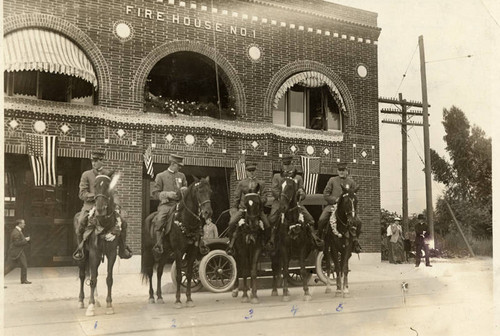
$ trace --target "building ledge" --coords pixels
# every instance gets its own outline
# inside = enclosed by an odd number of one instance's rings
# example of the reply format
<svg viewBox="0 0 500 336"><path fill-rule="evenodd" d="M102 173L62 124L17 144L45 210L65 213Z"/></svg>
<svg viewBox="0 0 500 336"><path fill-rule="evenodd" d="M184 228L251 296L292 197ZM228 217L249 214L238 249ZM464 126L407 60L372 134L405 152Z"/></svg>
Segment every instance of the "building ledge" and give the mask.
<svg viewBox="0 0 500 336"><path fill-rule="evenodd" d="M52 102L21 98L5 97L4 104L5 116L23 116L33 118L42 118L49 115L51 119L89 124L97 124L126 129L139 129L149 131L175 131L220 135L237 138L250 139L275 138L279 139L304 140L311 144L325 144L343 141L344 136L341 131L322 131L298 128L289 128L268 123L237 121L219 120L208 117L193 117L181 115L177 117L156 113L146 113L135 110L128 110L98 106L91 106L56 102Z"/></svg>

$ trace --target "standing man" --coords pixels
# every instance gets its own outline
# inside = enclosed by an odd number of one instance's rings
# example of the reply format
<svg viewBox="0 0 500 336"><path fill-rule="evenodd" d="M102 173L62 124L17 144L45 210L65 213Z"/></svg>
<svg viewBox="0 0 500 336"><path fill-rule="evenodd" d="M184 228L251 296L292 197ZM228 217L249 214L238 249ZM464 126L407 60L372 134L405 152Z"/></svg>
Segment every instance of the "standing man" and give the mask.
<svg viewBox="0 0 500 336"><path fill-rule="evenodd" d="M153 192L153 196L161 201L158 207L158 212L155 219L156 245L153 247L158 254L163 254L163 246L162 242L163 234L163 229L165 226L165 236L170 231L171 225L178 203L181 199L183 191L187 189L187 181L185 175L179 171L183 164L183 157L171 154L169 158L169 167L164 171L156 176Z"/></svg>
<svg viewBox="0 0 500 336"><path fill-rule="evenodd" d="M342 187L353 189L357 188L357 184L352 179L348 177L349 173L346 163L340 162L337 166L337 172L338 176L332 177L328 180L327 184L324 190L324 198L328 204L323 210L318 221L318 229L321 237L324 237L326 230L327 223L330 221L334 235L340 235L337 229L335 213L337 206L338 199L342 196ZM354 239L354 252L360 251L360 247L357 238Z"/></svg>
<svg viewBox="0 0 500 336"><path fill-rule="evenodd" d="M263 210L266 198L263 192L265 189L263 182L256 178L256 165L249 163L246 167L247 177L238 183L235 193L235 202L231 210L231 217L228 226L228 234L231 239L227 250L230 255L234 254L233 247L237 235L239 226L238 223L244 216L245 210L245 195L249 193L258 193L261 199L262 209L260 216L260 218L264 224L264 229L269 230L270 226L267 216L264 214Z"/></svg>
<svg viewBox="0 0 500 336"><path fill-rule="evenodd" d="M415 236L416 252L416 263L415 267L419 267L422 255L422 249L424 249L426 266L429 267L433 267L430 263L429 256L429 250L428 245L424 240L429 237L429 233L427 224L425 222L425 218L423 214L419 214L417 218L419 222L415 226L415 230L416 238Z"/></svg>
<svg viewBox="0 0 500 336"><path fill-rule="evenodd" d="M402 220L398 217L395 217L393 222L390 226L392 234L389 240L390 246L391 251L392 249L393 262L397 264L401 264L404 260L404 256L402 236L402 228L400 224Z"/></svg>
<svg viewBox="0 0 500 336"><path fill-rule="evenodd" d="M269 216L269 222L271 223L273 232L277 226L277 221L280 214L279 210L281 187L284 178L293 178L296 182L298 186L299 202L305 199L306 194L304 189L302 176L298 175L296 170L292 163L293 156L288 155L281 158L282 164L281 172L273 175L271 189L274 199ZM313 240L314 245L320 250L323 246L323 240L318 237L314 231L313 225L314 223L314 219L305 207L299 204L300 210L304 218L304 222ZM274 241L270 242L274 244ZM274 234L271 235L274 237Z"/></svg>
<svg viewBox="0 0 500 336"><path fill-rule="evenodd" d="M103 171L104 165L103 161L104 157L104 153L100 152L93 152L91 157L92 163L92 169L84 172L81 177L79 187L79 197L84 203L78 219L79 227L77 233L77 239L78 247L72 257L76 260L82 260L84 256L83 247L84 233L87 227L89 214L95 205L95 179ZM119 256L123 259L129 259L132 255L130 248L126 245L127 225L126 221L122 221L119 211L119 206L115 197L117 225L116 226L120 229L119 242Z"/></svg>
<svg viewBox="0 0 500 336"><path fill-rule="evenodd" d="M16 222L16 226L13 230L10 237L10 246L8 252L8 256L4 271L4 276L8 274L12 270L16 267L16 264L20 266L21 270L21 284L31 284L31 282L27 280L27 259L24 250L25 246L30 242L30 237L24 237L23 230L25 226L25 222L24 219L17 219Z"/></svg>

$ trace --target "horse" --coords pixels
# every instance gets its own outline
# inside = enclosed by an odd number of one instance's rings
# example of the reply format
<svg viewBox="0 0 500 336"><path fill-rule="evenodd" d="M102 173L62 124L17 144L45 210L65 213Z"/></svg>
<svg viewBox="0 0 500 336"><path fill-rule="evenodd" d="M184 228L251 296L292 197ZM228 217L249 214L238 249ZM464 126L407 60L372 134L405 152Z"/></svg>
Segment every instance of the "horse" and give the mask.
<svg viewBox="0 0 500 336"><path fill-rule="evenodd" d="M305 265L305 261L307 257L313 249L313 244L309 233L305 225L303 216L300 211L300 206L298 202L298 184L293 178L287 177L282 181L281 192L279 198L280 205L279 210L281 214L281 220L277 224L277 241L275 245L276 251L272 256L273 282L272 296L278 296L277 287L279 280L279 270L282 269L283 283L283 301L289 301L288 278L289 280L289 260L299 258L304 294L304 302L313 299L309 292L307 271Z"/></svg>
<svg viewBox="0 0 500 336"><path fill-rule="evenodd" d="M84 308L84 285L86 276L89 276L90 293L89 304L86 312L86 316L95 316L95 300L99 264L104 261L105 256L107 259L107 276L106 281L108 290L106 299L107 305L106 314L114 314L111 295L113 283L113 267L117 257L118 238L116 229L117 219L113 197L114 188L120 176L112 171L103 171L95 178L95 207L89 214L86 234L88 234L84 246L84 258L78 262L79 270L80 285L79 304L80 308ZM75 233L79 228L78 218L80 213L77 213L74 217L74 222Z"/></svg>
<svg viewBox="0 0 500 336"><path fill-rule="evenodd" d="M246 212L244 223L239 226L239 230L235 242L235 256L238 276L233 287L232 296L238 297L239 278L243 278L243 289L242 304L249 301L247 293L248 289L247 282L247 277L251 276L251 303L255 304L259 303L257 292L257 265L263 247L264 235L263 225L260 220L263 205L261 201L261 196L256 193L249 193L244 196L244 201Z"/></svg>
<svg viewBox="0 0 500 336"><path fill-rule="evenodd" d="M348 274L349 270L348 261L352 254L354 238L359 237L361 230L361 223L357 216L357 207L358 201L356 193L359 188L353 189L342 186L342 196L338 198L335 214L337 229L335 234L330 224L326 229L324 249L324 256L326 263L327 278L329 279L331 272L331 258L333 260L336 276L336 295L341 295L344 297L349 294L348 283ZM327 287L325 291L327 293L331 292L329 280L326 282Z"/></svg>
<svg viewBox="0 0 500 336"><path fill-rule="evenodd" d="M195 178L195 182L190 185L184 193L179 204L179 208L169 233L163 236L164 246L169 246L169 248L164 248L163 253L155 258L155 254L153 248L156 242L156 238L153 224L156 213L150 214L145 220L143 226L143 254L141 271L144 278L149 279L149 302L154 304L154 294L152 282L153 268L157 264L157 303L163 303L163 299L161 289L161 279L163 272L163 268L166 262L170 250L174 252L176 265L176 296L175 307L181 309L182 305L180 298L182 277L181 273L184 253L187 264L186 278L187 282L186 291L186 303L188 307L195 307L191 297L191 282L193 274L193 267L198 248L202 227L202 221L210 219L212 215L211 201L210 199L212 192L209 181L209 177L199 179Z"/></svg>

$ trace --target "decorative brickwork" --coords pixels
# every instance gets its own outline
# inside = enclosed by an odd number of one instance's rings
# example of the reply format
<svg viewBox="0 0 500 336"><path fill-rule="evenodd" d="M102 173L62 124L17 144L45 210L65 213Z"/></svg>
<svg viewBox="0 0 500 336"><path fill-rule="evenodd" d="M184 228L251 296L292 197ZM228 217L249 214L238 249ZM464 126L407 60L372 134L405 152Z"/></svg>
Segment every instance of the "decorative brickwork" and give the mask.
<svg viewBox="0 0 500 336"><path fill-rule="evenodd" d="M104 99L110 95L111 84L110 79L110 71L106 61L99 48L86 33L71 23L59 17L38 13L32 13L28 14L21 14L4 18L4 34L6 35L13 31L33 27L43 28L55 31L66 36L75 42L87 56L92 63L98 79L99 85L98 93L100 100Z"/></svg>
<svg viewBox="0 0 500 336"><path fill-rule="evenodd" d="M170 54L181 51L191 51L206 56L215 62L223 71L218 73L222 78L228 89L230 95L233 95L236 99L236 107L240 115L246 114L246 99L243 84L240 79L237 72L228 60L223 57L218 51L211 47L200 43L187 40L183 41L178 41L168 42L152 50L142 61L138 68L132 83L133 89L133 96L136 102L142 103L144 99L144 89L148 75L156 63Z"/></svg>

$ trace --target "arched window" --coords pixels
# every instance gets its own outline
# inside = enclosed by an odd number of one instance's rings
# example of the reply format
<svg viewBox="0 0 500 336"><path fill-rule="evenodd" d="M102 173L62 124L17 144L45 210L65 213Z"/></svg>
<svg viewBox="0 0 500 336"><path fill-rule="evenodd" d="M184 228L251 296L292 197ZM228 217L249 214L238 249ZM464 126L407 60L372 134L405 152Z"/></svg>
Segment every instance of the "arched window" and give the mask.
<svg viewBox="0 0 500 336"><path fill-rule="evenodd" d="M183 51L171 54L161 59L149 73L145 89L145 110L151 112L167 113L172 115L183 114L197 116L208 116L220 119L233 119L236 115L235 102L229 91L229 87L224 80L220 68L216 73L214 61L203 55L193 52ZM218 103L220 99L220 109Z"/></svg>
<svg viewBox="0 0 500 336"><path fill-rule="evenodd" d="M84 104L93 104L98 82L91 62L80 48L67 38L53 31L34 28L15 31L5 36L3 41L5 66L4 79L4 92L6 96L24 97L37 99Z"/></svg>
<svg viewBox="0 0 500 336"><path fill-rule="evenodd" d="M309 71L297 74L292 76L285 81L275 95L273 113L273 123L278 125L319 130L326 130L343 131L343 115L345 108L343 100L334 84L324 75L317 72Z"/></svg>

